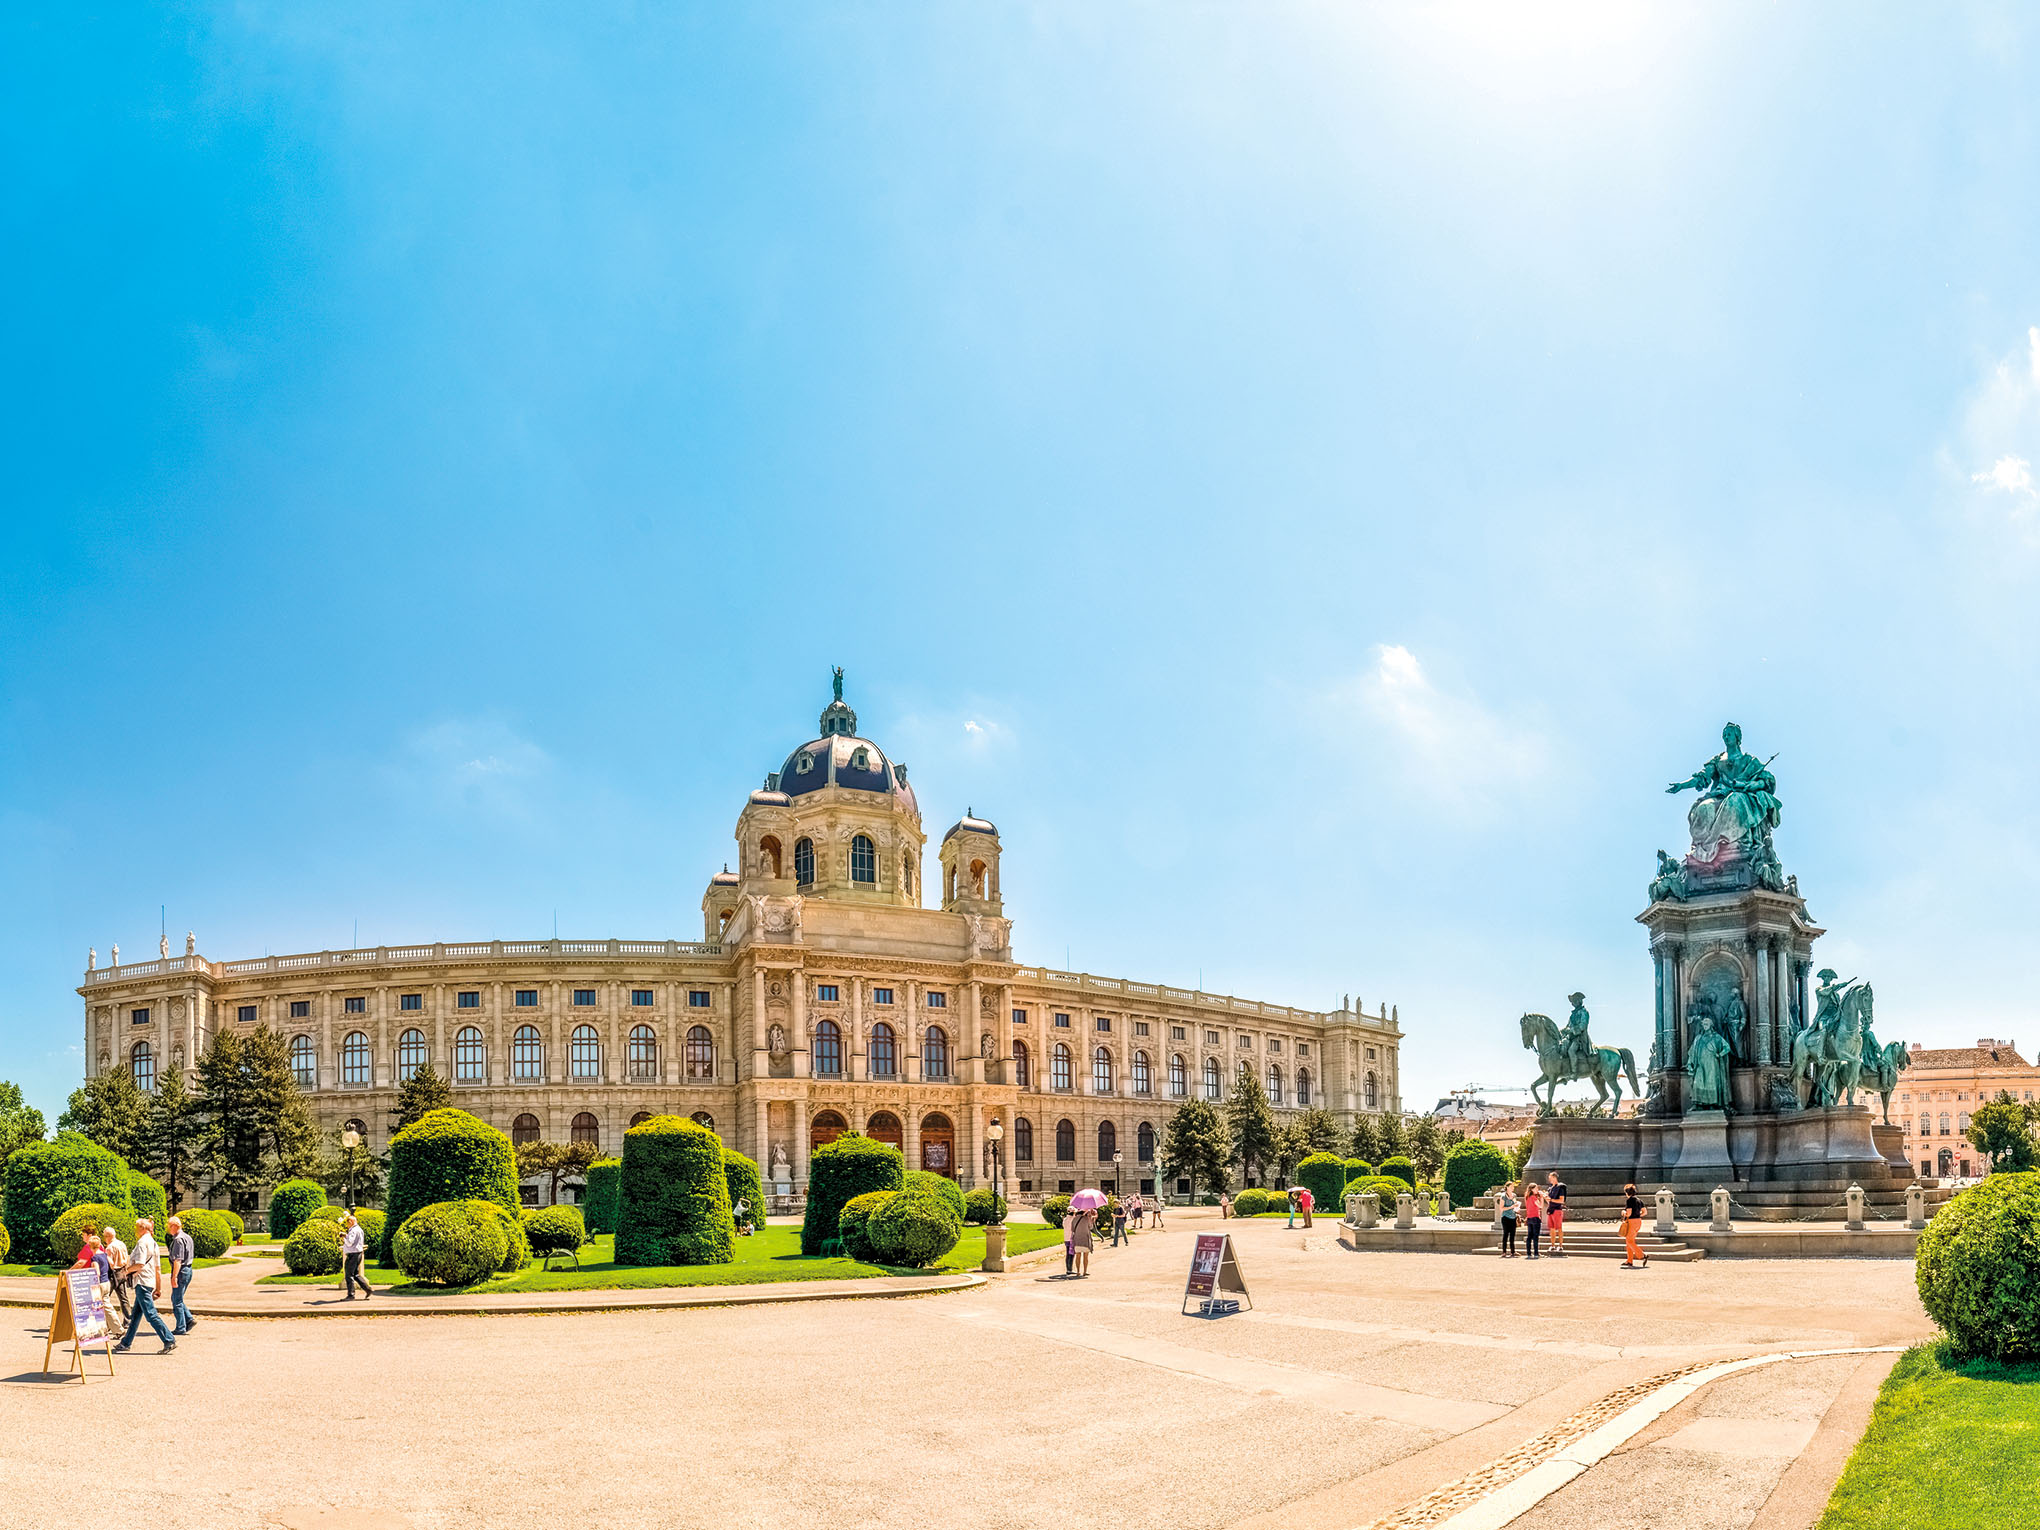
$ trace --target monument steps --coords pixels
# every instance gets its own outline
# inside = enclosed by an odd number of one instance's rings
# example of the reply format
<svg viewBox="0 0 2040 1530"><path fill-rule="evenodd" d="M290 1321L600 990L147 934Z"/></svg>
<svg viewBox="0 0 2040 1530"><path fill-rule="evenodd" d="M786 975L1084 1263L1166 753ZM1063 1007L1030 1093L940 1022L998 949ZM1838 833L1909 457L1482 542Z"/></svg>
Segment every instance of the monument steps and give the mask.
<svg viewBox="0 0 2040 1530"><path fill-rule="evenodd" d="M1564 1250L1562 1257L1623 1260L1628 1255L1625 1244L1618 1232L1590 1232L1569 1223L1565 1231ZM1671 1263L1686 1263L1704 1258L1707 1251L1652 1233L1641 1233L1638 1238L1639 1247L1650 1260ZM1501 1248L1499 1241L1474 1250L1477 1254L1499 1256ZM1522 1252L1524 1240L1519 1230L1518 1251Z"/></svg>

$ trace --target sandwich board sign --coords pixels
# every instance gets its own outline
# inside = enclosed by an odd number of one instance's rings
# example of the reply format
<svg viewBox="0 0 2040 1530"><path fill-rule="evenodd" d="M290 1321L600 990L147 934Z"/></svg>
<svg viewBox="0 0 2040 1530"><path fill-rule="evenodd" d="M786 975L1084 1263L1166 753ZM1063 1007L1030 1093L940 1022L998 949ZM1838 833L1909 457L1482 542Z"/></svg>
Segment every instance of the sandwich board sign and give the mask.
<svg viewBox="0 0 2040 1530"><path fill-rule="evenodd" d="M95 1347L106 1355L109 1376L113 1375L111 1323L105 1305L105 1288L99 1284L97 1269L91 1266L62 1271L50 1316L43 1373L50 1372L50 1358L56 1344L65 1343L72 1345L72 1362L67 1371L85 1379L84 1351Z"/></svg>
<svg viewBox="0 0 2040 1530"><path fill-rule="evenodd" d="M1241 1310L1240 1300L1225 1296L1220 1292L1234 1292L1251 1309L1252 1303L1228 1232L1197 1235L1181 1311L1188 1315L1190 1301L1197 1298L1199 1314L1206 1316L1222 1316Z"/></svg>

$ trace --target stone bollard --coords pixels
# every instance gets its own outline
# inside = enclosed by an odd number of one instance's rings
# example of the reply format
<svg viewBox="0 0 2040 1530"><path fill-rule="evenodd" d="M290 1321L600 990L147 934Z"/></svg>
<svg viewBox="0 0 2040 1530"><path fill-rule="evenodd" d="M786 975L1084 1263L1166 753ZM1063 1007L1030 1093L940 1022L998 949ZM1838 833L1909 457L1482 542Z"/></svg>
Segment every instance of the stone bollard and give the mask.
<svg viewBox="0 0 2040 1530"><path fill-rule="evenodd" d="M1365 1229L1371 1229L1378 1226L1379 1210L1379 1192L1366 1192L1355 1197L1358 1204L1358 1227Z"/></svg>
<svg viewBox="0 0 2040 1530"><path fill-rule="evenodd" d="M1848 1230L1866 1230L1864 1215L1864 1193L1860 1186L1851 1185L1846 1192L1847 1216L1845 1225Z"/></svg>
<svg viewBox="0 0 2040 1530"><path fill-rule="evenodd" d="M1491 1227L1493 1231L1499 1235L1502 1230L1502 1195L1499 1189L1491 1193L1491 1206L1492 1214Z"/></svg>
<svg viewBox="0 0 2040 1530"><path fill-rule="evenodd" d="M1656 1193L1657 1216L1654 1231L1659 1234L1668 1236L1676 1232L1676 1212L1674 1192L1668 1187L1661 1187Z"/></svg>
<svg viewBox="0 0 2040 1530"><path fill-rule="evenodd" d="M1412 1229L1414 1225L1414 1198L1411 1192L1405 1191L1397 1193L1395 1227L1400 1230Z"/></svg>
<svg viewBox="0 0 2040 1530"><path fill-rule="evenodd" d="M1007 1230L1003 1224L989 1224L985 1230L985 1252L980 1268L983 1272L1003 1272L1006 1266L1005 1262Z"/></svg>
<svg viewBox="0 0 2040 1530"><path fill-rule="evenodd" d="M1907 1227L1912 1230L1923 1230L1927 1224L1924 1187L1915 1182L1907 1188L1906 1196L1907 1216Z"/></svg>
<svg viewBox="0 0 2040 1530"><path fill-rule="evenodd" d="M1716 1233L1725 1233L1733 1231L1730 1216L1730 1193L1724 1188L1719 1187L1710 1194L1710 1207L1711 1217L1709 1231Z"/></svg>
<svg viewBox="0 0 2040 1530"><path fill-rule="evenodd" d="M1441 1218L1450 1218L1454 1214L1450 1194L1442 1190L1438 1194L1435 1214Z"/></svg>

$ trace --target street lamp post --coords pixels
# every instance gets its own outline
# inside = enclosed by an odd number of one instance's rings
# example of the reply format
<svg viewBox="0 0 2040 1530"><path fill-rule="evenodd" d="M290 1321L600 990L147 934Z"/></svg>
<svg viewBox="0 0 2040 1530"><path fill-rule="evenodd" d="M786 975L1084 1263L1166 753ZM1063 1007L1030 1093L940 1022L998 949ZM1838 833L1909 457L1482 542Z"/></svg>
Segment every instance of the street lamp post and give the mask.
<svg viewBox="0 0 2040 1530"><path fill-rule="evenodd" d="M1002 1123L994 1116L987 1128L986 1133L989 1157L993 1220L985 1228L986 1247L981 1269L990 1272L1003 1272L1005 1264L1006 1230L1001 1212L1001 1147L1004 1131Z"/></svg>
<svg viewBox="0 0 2040 1530"><path fill-rule="evenodd" d="M350 1128L342 1132L342 1145L348 1156L348 1211L354 1210L354 1190L356 1161L354 1156L361 1144L360 1134Z"/></svg>

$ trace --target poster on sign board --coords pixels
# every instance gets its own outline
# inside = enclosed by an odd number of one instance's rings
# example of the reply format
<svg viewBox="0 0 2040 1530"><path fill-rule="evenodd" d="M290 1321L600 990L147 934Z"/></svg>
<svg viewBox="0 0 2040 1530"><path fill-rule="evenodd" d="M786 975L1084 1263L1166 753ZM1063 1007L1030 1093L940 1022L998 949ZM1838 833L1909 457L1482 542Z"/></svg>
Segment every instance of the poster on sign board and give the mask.
<svg viewBox="0 0 2040 1530"><path fill-rule="evenodd" d="M1234 1292L1250 1309L1252 1304L1228 1233L1213 1233L1197 1235L1181 1311L1188 1313L1190 1300L1199 1299L1206 1314L1215 1311L1214 1303L1222 1303L1224 1312L1238 1310L1238 1303L1224 1298L1219 1293Z"/></svg>
<svg viewBox="0 0 2040 1530"><path fill-rule="evenodd" d="M46 1343L44 1373L49 1373L52 1353L59 1343L73 1346L70 1370L85 1379L84 1353L94 1348L106 1356L109 1377L114 1373L112 1327L106 1306L106 1288L99 1283L96 1267L71 1268L60 1274L50 1317Z"/></svg>

